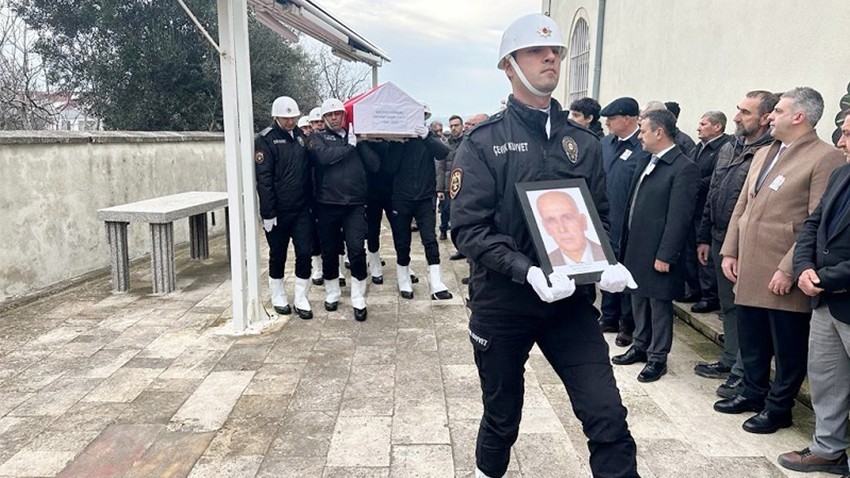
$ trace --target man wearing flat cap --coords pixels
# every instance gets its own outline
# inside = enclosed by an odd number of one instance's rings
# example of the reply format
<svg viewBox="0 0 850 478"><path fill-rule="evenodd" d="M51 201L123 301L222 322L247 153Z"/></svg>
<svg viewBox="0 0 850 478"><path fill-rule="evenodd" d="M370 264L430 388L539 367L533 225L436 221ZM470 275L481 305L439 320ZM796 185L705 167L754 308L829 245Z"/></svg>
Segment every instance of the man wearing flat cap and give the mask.
<svg viewBox="0 0 850 478"><path fill-rule="evenodd" d="M619 247L623 223L628 206L628 194L637 163L640 159L650 156L643 149L637 134L639 130L638 117L640 113L638 103L634 98L623 97L614 100L601 110L600 116L604 118L609 134L601 140L603 163L606 176L606 188L610 205L610 241L615 254L619 256ZM630 345L632 341L632 333L635 327L631 309L630 297L622 293L611 294L603 291L601 304L602 312L601 324L603 332L618 332L615 344L622 347Z"/></svg>

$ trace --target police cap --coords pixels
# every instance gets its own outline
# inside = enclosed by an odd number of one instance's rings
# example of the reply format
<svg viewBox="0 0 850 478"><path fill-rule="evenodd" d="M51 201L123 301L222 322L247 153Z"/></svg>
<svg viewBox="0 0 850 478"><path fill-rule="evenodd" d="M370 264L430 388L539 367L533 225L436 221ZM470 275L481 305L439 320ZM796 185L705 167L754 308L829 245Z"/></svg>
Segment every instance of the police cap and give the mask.
<svg viewBox="0 0 850 478"><path fill-rule="evenodd" d="M639 116L640 112L638 103L634 98L628 97L622 97L612 101L600 111L600 116L607 117L620 115L629 116Z"/></svg>

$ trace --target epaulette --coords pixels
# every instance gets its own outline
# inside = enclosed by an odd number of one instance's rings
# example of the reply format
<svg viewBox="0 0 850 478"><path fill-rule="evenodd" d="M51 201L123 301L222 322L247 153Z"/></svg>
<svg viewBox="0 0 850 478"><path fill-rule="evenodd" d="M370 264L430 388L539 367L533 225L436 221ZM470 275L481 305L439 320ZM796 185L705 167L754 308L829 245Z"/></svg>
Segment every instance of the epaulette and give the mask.
<svg viewBox="0 0 850 478"><path fill-rule="evenodd" d="M483 126L499 122L504 118L504 109L490 116L486 119L466 132L465 135L471 135L475 131L479 129Z"/></svg>
<svg viewBox="0 0 850 478"><path fill-rule="evenodd" d="M262 130L259 134L261 137L265 137L273 128L270 126Z"/></svg>

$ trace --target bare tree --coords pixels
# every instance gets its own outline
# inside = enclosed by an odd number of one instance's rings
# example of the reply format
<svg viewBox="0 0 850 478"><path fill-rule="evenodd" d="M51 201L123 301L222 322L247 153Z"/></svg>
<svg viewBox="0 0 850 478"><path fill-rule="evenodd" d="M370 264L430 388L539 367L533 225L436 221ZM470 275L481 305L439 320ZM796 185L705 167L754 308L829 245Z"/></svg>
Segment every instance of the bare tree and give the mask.
<svg viewBox="0 0 850 478"><path fill-rule="evenodd" d="M364 64L347 61L333 55L327 47L322 46L309 49L309 55L313 61L316 78L315 83L318 95L323 99L336 98L344 101L349 98L365 91L371 86L370 81L371 70Z"/></svg>
<svg viewBox="0 0 850 478"><path fill-rule="evenodd" d="M0 130L43 129L49 124L55 121L62 107L54 108L54 101L47 86L44 66L39 56L33 52L37 37L13 11L5 0L0 5Z"/></svg>

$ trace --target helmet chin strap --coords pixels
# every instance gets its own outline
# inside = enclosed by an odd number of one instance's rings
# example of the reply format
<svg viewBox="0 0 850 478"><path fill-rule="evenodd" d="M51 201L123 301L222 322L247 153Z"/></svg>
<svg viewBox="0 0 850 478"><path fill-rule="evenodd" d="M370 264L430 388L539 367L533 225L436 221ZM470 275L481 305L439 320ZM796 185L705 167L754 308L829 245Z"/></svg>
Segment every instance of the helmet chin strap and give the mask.
<svg viewBox="0 0 850 478"><path fill-rule="evenodd" d="M540 97L550 97L550 93L545 93L537 89L533 86L529 82L516 62L513 55L508 55L507 58L521 82L533 95Z"/></svg>

